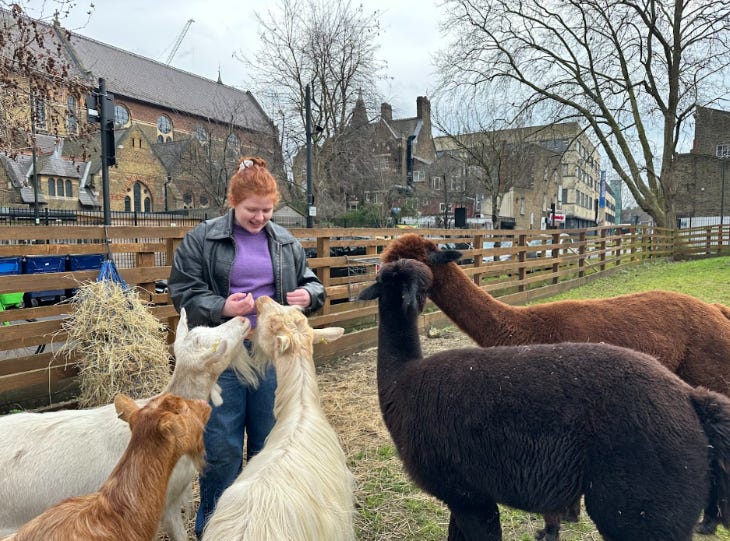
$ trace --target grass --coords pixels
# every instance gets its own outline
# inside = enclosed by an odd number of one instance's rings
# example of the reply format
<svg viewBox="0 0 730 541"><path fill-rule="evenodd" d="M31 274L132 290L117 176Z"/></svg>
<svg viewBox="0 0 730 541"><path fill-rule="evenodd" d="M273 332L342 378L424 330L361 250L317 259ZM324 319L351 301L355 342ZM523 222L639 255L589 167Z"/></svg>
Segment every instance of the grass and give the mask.
<svg viewBox="0 0 730 541"><path fill-rule="evenodd" d="M374 388L374 355L372 349L325 367L319 383L325 406L341 437L358 485L356 496L358 515L356 520L357 536L360 541L436 541L446 539L449 514L447 509L438 501L423 493L408 480L387 433L382 426L376 426L380 419ZM730 257L684 262L655 262L622 270L611 276L539 302L547 302L555 300L604 297L655 289L672 290L689 294L709 302L717 302L730 305ZM543 526L543 517L500 506L502 528L504 541L532 541L536 531ZM602 539L583 509L579 523L565 523L560 531L562 541L585 541ZM469 340L452 327L446 333L445 339L429 350L430 340L423 338L424 351L427 355L441 348L469 345ZM716 536L694 535L694 541L730 541L730 531L720 527Z"/></svg>

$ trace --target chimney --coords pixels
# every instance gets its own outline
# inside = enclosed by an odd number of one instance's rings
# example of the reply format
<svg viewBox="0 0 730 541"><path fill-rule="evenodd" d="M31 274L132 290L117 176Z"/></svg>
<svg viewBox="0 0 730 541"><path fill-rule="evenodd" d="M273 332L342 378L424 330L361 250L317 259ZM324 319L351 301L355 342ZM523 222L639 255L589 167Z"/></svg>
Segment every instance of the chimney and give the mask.
<svg viewBox="0 0 730 541"><path fill-rule="evenodd" d="M419 96L417 99L417 118L423 121L423 128L427 137L428 138L432 138L431 115L430 102L427 97L423 96Z"/></svg>
<svg viewBox="0 0 730 541"><path fill-rule="evenodd" d="M392 106L389 104L385 102L384 101L381 105L381 118L384 120L388 121L392 121Z"/></svg>

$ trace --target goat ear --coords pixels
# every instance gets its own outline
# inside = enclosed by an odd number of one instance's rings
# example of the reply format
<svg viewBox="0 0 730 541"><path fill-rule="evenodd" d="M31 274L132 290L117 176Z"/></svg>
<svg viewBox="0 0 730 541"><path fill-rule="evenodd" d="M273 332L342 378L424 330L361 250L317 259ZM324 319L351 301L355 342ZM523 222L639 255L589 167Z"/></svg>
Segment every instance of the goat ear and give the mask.
<svg viewBox="0 0 730 541"><path fill-rule="evenodd" d="M187 336L188 332L188 324L187 319L186 312L183 307L180 312L180 318L177 326L176 333L176 341L182 341Z"/></svg>
<svg viewBox="0 0 730 541"><path fill-rule="evenodd" d="M276 339L276 347L279 353L284 353L289 349L290 345L290 337L283 335L277 335L275 341Z"/></svg>
<svg viewBox="0 0 730 541"><path fill-rule="evenodd" d="M314 343L320 342L325 343L339 339L344 333L345 328L337 327L327 327L329 328L318 329L314 329Z"/></svg>
<svg viewBox="0 0 730 541"><path fill-rule="evenodd" d="M210 396L210 400L214 406L218 407L223 404L222 394L221 396L222 390L219 384L215 383L211 390Z"/></svg>
<svg viewBox="0 0 730 541"><path fill-rule="evenodd" d="M454 250L443 250L439 251L430 252L429 257L430 263L435 265L442 264L446 264L455 261L459 260L463 255L460 251Z"/></svg>
<svg viewBox="0 0 730 541"><path fill-rule="evenodd" d="M203 362L206 366L213 363L218 362L223 355L227 352L228 346L228 341L223 341L221 342L216 342L211 350L205 353L203 357Z"/></svg>
<svg viewBox="0 0 730 541"><path fill-rule="evenodd" d="M134 412L140 409L134 400L125 395L120 393L115 397L114 401L115 409L119 418L129 423L129 419Z"/></svg>
<svg viewBox="0 0 730 541"><path fill-rule="evenodd" d="M358 296L358 300L372 300L380 297L381 290L380 289L380 284L376 282L361 291Z"/></svg>

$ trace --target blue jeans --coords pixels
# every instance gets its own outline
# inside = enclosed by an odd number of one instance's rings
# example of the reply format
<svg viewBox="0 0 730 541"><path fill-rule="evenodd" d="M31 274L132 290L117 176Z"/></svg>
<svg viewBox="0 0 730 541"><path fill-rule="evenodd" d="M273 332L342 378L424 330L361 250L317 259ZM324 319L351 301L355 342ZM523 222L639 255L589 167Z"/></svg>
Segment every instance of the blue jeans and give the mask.
<svg viewBox="0 0 730 541"><path fill-rule="evenodd" d="M197 513L195 527L196 536L200 539L207 520L214 509L217 501L222 493L236 478L242 471L244 438L244 431L247 437L247 460L263 449L265 440L273 426L275 421L273 409L276 384L276 376L273 365L269 365L258 387L254 390L241 383L232 369L226 369L217 380L222 392L223 404L219 407L212 407L212 411L204 433L204 442L206 454L206 466L199 476L200 504Z"/></svg>

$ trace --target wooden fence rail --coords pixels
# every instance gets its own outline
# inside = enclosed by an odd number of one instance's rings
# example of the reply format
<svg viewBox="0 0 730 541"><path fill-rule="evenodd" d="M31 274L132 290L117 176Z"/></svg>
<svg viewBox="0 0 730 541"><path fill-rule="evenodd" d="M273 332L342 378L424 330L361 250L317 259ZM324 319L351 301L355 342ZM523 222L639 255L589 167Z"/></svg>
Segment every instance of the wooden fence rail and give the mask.
<svg viewBox="0 0 730 541"><path fill-rule="evenodd" d="M340 341L315 347L315 358L319 362L376 345L377 304L355 301L358 292L375 278L381 251L392 239L409 231L424 235L445 247L458 249L463 252L462 269L484 290L510 304L523 304L578 285L622 267L651 259L684 258L730 255L730 227L726 225L679 230L667 230L643 226L538 231L427 229L292 229L307 251L309 265L318 274L328 293L325 306L309 318L313 326L344 326L348 332ZM118 226L27 226L1 229L0 261L24 261L23 269L17 273L0 270L0 413L15 408L46 408L73 398L77 390L75 359L65 361L54 354L65 339L61 323L69 315L73 305L62 302L80 283L97 279L98 269L71 270L69 265L51 272L24 272L29 259L49 257L67 262L93 253L112 258L125 281L135 287L153 314L168 327L168 341L172 343L178 316L166 293L157 292L156 282L167 279L174 251L191 226L152 227ZM421 319L422 326L442 326L450 322L431 305ZM16 299L22 295L25 307L6 306L3 299ZM50 301L37 293L50 291L58 294Z"/></svg>

